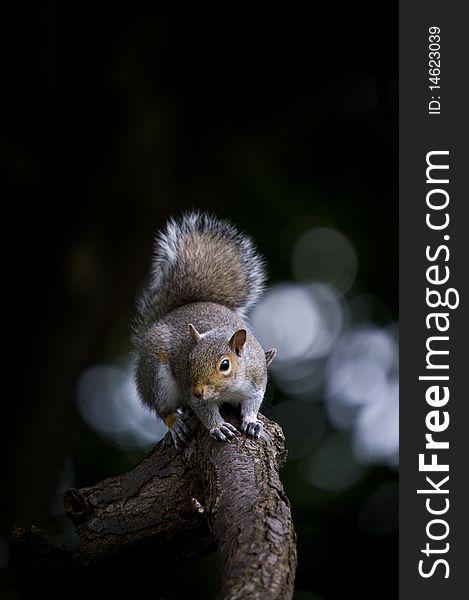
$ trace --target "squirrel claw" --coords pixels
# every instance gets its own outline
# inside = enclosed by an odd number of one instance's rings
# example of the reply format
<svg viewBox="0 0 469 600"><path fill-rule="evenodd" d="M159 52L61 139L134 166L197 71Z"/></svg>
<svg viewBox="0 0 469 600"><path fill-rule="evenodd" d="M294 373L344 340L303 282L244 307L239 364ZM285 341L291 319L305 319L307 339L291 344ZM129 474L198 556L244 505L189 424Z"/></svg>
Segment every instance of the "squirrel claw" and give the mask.
<svg viewBox="0 0 469 600"><path fill-rule="evenodd" d="M175 424L170 429L171 436L173 443L176 448L180 448L186 444L188 440L190 435L190 431L188 427L179 417Z"/></svg>
<svg viewBox="0 0 469 600"><path fill-rule="evenodd" d="M262 429L262 422L256 419L255 421L242 421L240 429L249 436L258 439L260 436Z"/></svg>
<svg viewBox="0 0 469 600"><path fill-rule="evenodd" d="M225 422L217 427L210 429L209 434L214 438L220 441L231 443L231 441L236 435L237 431L235 427L227 422Z"/></svg>

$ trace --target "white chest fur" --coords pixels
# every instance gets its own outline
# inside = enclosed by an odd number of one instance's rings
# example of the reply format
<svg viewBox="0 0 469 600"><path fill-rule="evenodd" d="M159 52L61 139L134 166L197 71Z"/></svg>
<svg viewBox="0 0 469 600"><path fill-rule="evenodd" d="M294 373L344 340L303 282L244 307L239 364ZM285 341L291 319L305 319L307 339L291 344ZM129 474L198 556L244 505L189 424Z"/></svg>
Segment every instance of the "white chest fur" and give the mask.
<svg viewBox="0 0 469 600"><path fill-rule="evenodd" d="M218 404L228 403L236 405L241 404L248 400L258 396L260 392L251 382L245 382L237 388L221 394L218 399Z"/></svg>

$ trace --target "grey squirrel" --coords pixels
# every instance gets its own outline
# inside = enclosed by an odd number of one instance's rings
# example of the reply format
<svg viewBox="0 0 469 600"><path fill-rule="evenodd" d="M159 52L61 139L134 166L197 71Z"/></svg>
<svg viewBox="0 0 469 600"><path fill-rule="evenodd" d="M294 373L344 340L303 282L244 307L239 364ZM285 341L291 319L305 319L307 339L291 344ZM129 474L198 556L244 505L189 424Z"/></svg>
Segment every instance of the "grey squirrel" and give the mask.
<svg viewBox="0 0 469 600"><path fill-rule="evenodd" d="M170 430L174 444L179 447L186 442L189 434L184 415L184 407L190 407L213 437L221 441L231 441L238 431L221 417L219 407L224 402L240 405L241 431L254 438L259 438L262 426L257 417L267 385L267 367L276 355L276 349L264 351L245 321L245 315L263 291L266 277L263 263L250 238L238 232L230 223L202 213L185 213L179 220L170 219L163 231L156 236L150 282L138 300L133 339L137 355L135 379L141 400L161 417Z"/></svg>

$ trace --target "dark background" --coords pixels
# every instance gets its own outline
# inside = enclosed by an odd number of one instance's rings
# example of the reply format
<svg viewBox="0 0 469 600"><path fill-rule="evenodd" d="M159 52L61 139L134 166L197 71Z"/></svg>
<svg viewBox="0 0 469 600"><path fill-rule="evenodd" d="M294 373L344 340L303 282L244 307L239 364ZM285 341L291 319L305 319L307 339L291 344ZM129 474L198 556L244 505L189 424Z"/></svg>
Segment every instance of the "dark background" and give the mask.
<svg viewBox="0 0 469 600"><path fill-rule="evenodd" d="M39 3L28 11L19 7L2 20L2 92L0 163L5 176L2 227L4 283L3 344L7 360L0 436L2 447L0 544L0 592L4 598L16 597L6 565L8 532L13 525L37 524L63 540L66 529L59 505L64 464L73 464L73 486L80 487L130 468L145 452L122 451L108 443L82 421L75 404L76 379L89 365L110 361L130 350L129 327L135 297L148 269L153 234L170 215L192 206L229 217L252 235L268 261L271 282L292 279L290 256L294 242L306 228L331 223L353 242L358 258L358 285L378 297L384 309L374 314L380 326L397 319L397 5L368 7L348 4L309 9L229 6L207 9L177 5L111 7L65 3ZM345 491L327 494L305 487L291 460L283 470L283 481L290 498L298 536L299 564L297 579L298 598L328 600L351 595L364 598L397 596L397 531L377 536L360 532L357 519L362 503L380 484L396 482L396 471L380 465L369 466L361 479ZM181 576L179 595L206 598L214 590L214 562L209 557ZM371 80L373 93L360 83L363 73ZM283 401L274 385L271 404Z"/></svg>

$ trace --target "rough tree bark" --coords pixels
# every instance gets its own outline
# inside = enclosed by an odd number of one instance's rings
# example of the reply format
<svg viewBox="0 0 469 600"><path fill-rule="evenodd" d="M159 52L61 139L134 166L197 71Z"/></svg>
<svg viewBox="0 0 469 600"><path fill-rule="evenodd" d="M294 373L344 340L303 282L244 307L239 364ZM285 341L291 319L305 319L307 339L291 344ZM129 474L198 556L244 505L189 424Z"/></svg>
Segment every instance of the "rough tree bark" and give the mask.
<svg viewBox="0 0 469 600"><path fill-rule="evenodd" d="M11 560L18 584L25 598L74 598L90 592L104 592L110 597L123 589L123 574L132 574L136 588L143 574L151 572L152 592L140 597L172 598L171 575L181 563L215 549L218 551L219 591L217 598L225 600L287 600L292 598L296 559L296 540L288 500L284 493L278 471L286 456L283 433L278 425L261 416L265 428L260 440L252 440L241 434L232 444L212 440L194 416L188 420L194 436L183 450L176 449L163 440L137 465L127 473L104 480L91 487L68 490L65 495L65 512L76 525L80 543L74 553L53 547L41 532L33 528L28 530L18 529L12 535ZM236 415L224 415L236 426Z"/></svg>

